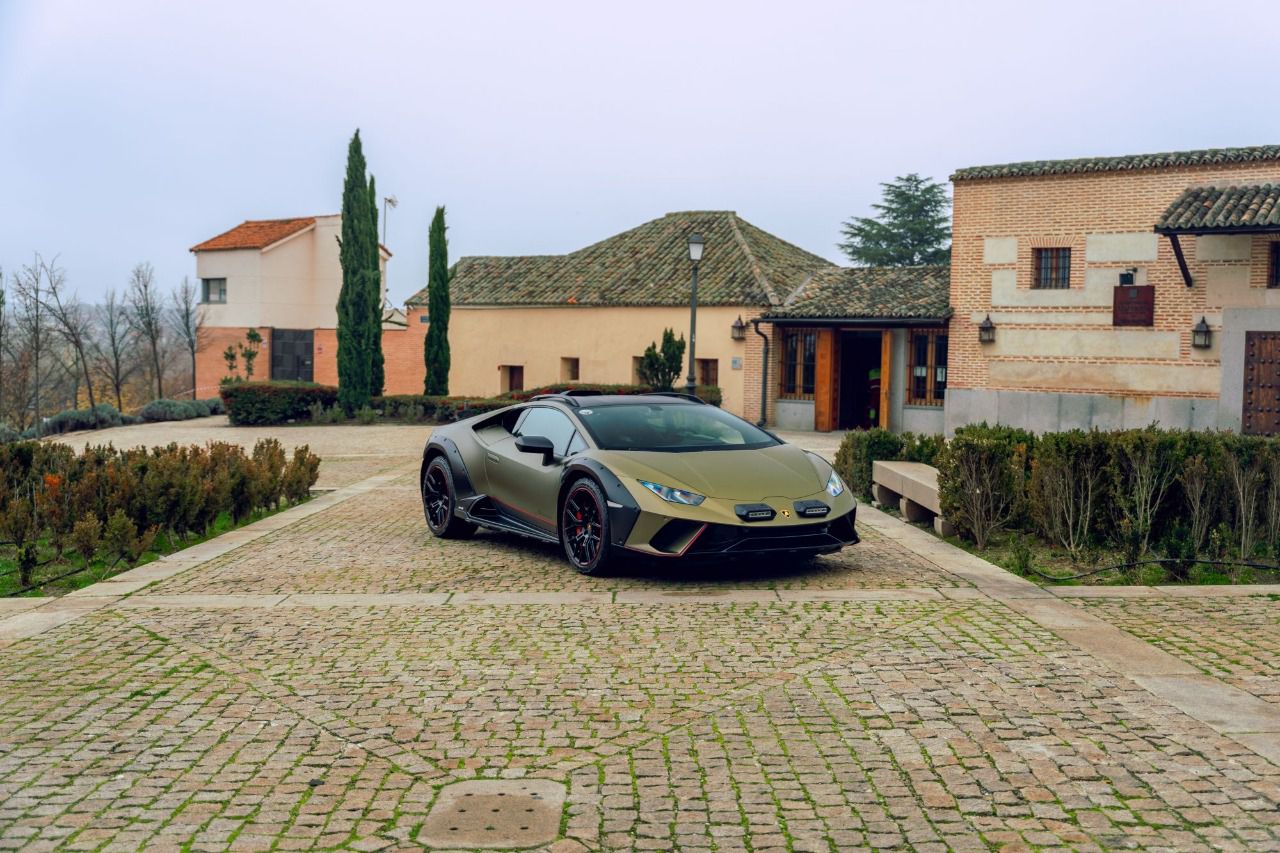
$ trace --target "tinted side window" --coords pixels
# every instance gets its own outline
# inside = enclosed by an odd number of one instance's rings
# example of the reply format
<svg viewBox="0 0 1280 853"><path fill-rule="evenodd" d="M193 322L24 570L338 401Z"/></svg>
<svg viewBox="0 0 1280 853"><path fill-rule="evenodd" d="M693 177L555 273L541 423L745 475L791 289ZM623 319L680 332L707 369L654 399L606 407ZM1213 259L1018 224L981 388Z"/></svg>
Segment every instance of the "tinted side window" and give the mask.
<svg viewBox="0 0 1280 853"><path fill-rule="evenodd" d="M575 432L574 424L563 414L550 408L535 407L528 410L517 426L515 434L519 436L542 436L550 439L554 447L555 456L567 456L569 443Z"/></svg>

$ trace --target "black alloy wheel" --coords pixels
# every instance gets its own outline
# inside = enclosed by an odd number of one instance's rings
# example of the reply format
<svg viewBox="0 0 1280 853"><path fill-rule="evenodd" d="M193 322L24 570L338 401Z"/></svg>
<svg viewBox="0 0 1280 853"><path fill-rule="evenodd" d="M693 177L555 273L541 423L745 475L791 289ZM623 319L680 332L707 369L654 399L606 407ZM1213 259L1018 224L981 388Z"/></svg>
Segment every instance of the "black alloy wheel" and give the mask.
<svg viewBox="0 0 1280 853"><path fill-rule="evenodd" d="M450 469L443 457L437 456L430 462L422 480L422 495L424 514L429 528L434 535L440 538L467 538L475 532L476 526L455 516L455 492Z"/></svg>
<svg viewBox="0 0 1280 853"><path fill-rule="evenodd" d="M561 515L560 535L566 555L573 566L582 574L591 574L600 570L608 561L609 554L608 521L605 498L599 486L591 479L582 479L573 484L566 496Z"/></svg>

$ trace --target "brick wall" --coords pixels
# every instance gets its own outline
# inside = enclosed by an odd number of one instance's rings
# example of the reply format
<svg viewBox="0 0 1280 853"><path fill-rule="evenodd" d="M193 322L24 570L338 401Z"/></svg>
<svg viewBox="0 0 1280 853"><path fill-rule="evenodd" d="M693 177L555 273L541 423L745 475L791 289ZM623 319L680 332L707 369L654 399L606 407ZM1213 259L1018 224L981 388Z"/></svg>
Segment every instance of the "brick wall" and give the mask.
<svg viewBox="0 0 1280 853"><path fill-rule="evenodd" d="M1086 262L1087 235L1151 232L1155 222L1174 199L1192 185L1280 182L1280 162L1136 171L956 181L954 189L951 289L950 388L1204 397L1216 397L1218 360L1214 351L1193 351L1190 345L1191 328L1204 314L1217 332L1222 306L1206 305L1206 282L1213 266L1231 264L1197 260L1194 238L1181 238L1196 286L1190 289L1185 286L1168 239L1159 237L1155 261ZM1153 332L1176 333L1178 342L1153 355L1135 354L1132 336L1127 351L1117 345L1122 336L1111 334L1111 306L1061 307L1036 302L1045 291L1028 292L1032 274L1032 249L1038 246L1068 246L1072 249L1071 288L1083 288L1086 269L1114 271L1136 266L1157 291ZM979 345L974 313L1017 315L997 324L997 340L1012 328L1050 333L1081 331L1089 343L1072 353L1038 354L1033 348L1021 353L994 355L996 347ZM1021 304L1014 307L992 306L993 271L1013 271ZM1016 237L1016 258L1009 264L984 263L984 238ZM1265 287L1267 236L1254 237L1250 282L1254 288ZM1019 364L1050 364L1053 370L1024 369Z"/></svg>
<svg viewBox="0 0 1280 853"><path fill-rule="evenodd" d="M227 364L222 354L228 346L235 346L238 352L240 344L244 343L249 327L206 327L202 332L201 342L196 357L196 371L197 397L202 399L217 396L221 380L228 375ZM263 340L254 363L254 379L265 379L269 377L271 329L267 328L258 328ZM237 374L243 376L244 366L243 359L237 358Z"/></svg>

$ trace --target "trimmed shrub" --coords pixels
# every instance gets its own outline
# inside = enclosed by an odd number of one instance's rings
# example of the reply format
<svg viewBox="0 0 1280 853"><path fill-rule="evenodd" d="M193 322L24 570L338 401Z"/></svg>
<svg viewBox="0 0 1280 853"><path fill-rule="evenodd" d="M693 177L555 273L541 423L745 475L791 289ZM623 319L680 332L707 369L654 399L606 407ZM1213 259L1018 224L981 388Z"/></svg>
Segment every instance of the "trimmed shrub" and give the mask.
<svg viewBox="0 0 1280 853"><path fill-rule="evenodd" d="M1028 457L1033 440L1029 433L1011 428L980 424L962 428L936 453L940 502L943 516L980 548L985 548L993 534L1021 516L1026 497Z"/></svg>
<svg viewBox="0 0 1280 853"><path fill-rule="evenodd" d="M202 405L207 409L208 415L213 416L225 414L225 409L221 397L214 397L195 401Z"/></svg>
<svg viewBox="0 0 1280 853"><path fill-rule="evenodd" d="M102 403L91 409L79 409L62 411L45 419L41 431L42 436L52 435L120 426L129 421L111 404ZM23 438L35 437L35 428L29 428L21 434Z"/></svg>
<svg viewBox="0 0 1280 853"><path fill-rule="evenodd" d="M180 421L207 416L208 410L197 401L184 401L168 399L156 399L145 405L139 412L139 416L147 422Z"/></svg>
<svg viewBox="0 0 1280 853"><path fill-rule="evenodd" d="M1106 470L1110 453L1108 433L1077 430L1040 435L1035 447L1031 484L1033 516L1042 534L1068 552L1073 560L1078 560L1093 539L1100 509L1108 498ZM1133 533L1124 531L1126 537Z"/></svg>
<svg viewBox="0 0 1280 853"><path fill-rule="evenodd" d="M235 425L272 425L309 419L312 406L318 403L327 408L337 404L337 388L307 383L269 382L244 382L223 386L220 395L231 423Z"/></svg>
<svg viewBox="0 0 1280 853"><path fill-rule="evenodd" d="M856 496L869 501L871 497L872 475L872 463L877 460L898 460L905 444L904 437L880 428L874 428L869 430L853 430L846 435L836 453L834 467Z"/></svg>

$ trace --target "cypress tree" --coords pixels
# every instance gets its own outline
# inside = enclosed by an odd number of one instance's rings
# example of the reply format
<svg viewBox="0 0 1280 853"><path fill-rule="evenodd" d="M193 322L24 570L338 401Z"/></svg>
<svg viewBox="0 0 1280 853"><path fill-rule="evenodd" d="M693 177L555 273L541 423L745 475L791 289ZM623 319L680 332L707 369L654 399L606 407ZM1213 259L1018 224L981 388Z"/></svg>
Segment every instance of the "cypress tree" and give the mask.
<svg viewBox="0 0 1280 853"><path fill-rule="evenodd" d="M445 207L439 206L430 225L429 234L428 313L429 325L424 344L424 359L426 368L424 394L447 396L450 365L450 354L448 338L448 327L450 310L449 273L445 218Z"/></svg>
<svg viewBox="0 0 1280 853"><path fill-rule="evenodd" d="M337 360L339 386L338 403L349 414L368 405L370 397L371 363L371 342L368 323L367 244L371 238L376 243L376 235L369 236L369 186L365 181L366 166L358 129L349 144L347 170L344 184L341 214L340 261L342 272L342 283L338 299Z"/></svg>
<svg viewBox="0 0 1280 853"><path fill-rule="evenodd" d="M378 239L378 222L376 185L373 176L369 177L368 204L369 232L373 238L369 243L370 252L366 260L368 297L370 304L368 318L370 329L370 394L376 396L383 395L385 382L384 359L382 348L382 282L380 270L380 245Z"/></svg>

